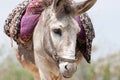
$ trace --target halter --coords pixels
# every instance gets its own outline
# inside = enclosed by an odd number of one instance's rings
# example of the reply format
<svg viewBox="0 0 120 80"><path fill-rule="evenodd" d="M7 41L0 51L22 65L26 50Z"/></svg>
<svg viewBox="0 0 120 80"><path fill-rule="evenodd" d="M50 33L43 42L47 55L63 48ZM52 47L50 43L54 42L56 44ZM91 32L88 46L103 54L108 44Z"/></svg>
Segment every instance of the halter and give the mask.
<svg viewBox="0 0 120 80"><path fill-rule="evenodd" d="M50 52L46 49L44 48L45 51L56 63L65 62L73 63L77 61L77 59L70 59L64 58L59 56L56 50L56 49L53 44L51 37L50 38L50 44L51 42L52 51ZM49 31L49 35L50 37L50 33Z"/></svg>
<svg viewBox="0 0 120 80"><path fill-rule="evenodd" d="M57 56L57 51L54 55L53 53L51 57L55 60L55 61L59 63L62 62L66 62L73 63L77 61L77 59L69 59L61 57L58 55Z"/></svg>
<svg viewBox="0 0 120 80"><path fill-rule="evenodd" d="M49 53L48 50L45 50L46 52L56 63L65 62L73 63L77 61L77 59L70 59L64 58L59 56L55 50L54 49L53 53Z"/></svg>

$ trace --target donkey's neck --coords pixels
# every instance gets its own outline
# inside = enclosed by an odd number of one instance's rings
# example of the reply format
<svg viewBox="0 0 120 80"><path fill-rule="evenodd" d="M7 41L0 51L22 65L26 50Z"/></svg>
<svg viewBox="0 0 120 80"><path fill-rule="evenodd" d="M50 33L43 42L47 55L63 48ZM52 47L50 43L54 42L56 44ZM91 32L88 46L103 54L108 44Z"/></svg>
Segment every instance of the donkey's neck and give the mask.
<svg viewBox="0 0 120 80"><path fill-rule="evenodd" d="M63 80L58 67L56 63L48 54L43 51L41 51L41 53L37 55L35 53L36 59L36 63L38 67L40 75L41 80Z"/></svg>

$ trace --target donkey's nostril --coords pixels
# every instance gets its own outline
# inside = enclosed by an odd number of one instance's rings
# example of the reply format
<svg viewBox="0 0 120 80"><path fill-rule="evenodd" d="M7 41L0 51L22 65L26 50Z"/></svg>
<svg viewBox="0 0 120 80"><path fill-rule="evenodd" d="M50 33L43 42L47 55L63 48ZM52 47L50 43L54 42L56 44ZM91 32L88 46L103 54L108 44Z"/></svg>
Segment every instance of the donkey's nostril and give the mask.
<svg viewBox="0 0 120 80"><path fill-rule="evenodd" d="M65 65L65 69L68 70L67 65Z"/></svg>

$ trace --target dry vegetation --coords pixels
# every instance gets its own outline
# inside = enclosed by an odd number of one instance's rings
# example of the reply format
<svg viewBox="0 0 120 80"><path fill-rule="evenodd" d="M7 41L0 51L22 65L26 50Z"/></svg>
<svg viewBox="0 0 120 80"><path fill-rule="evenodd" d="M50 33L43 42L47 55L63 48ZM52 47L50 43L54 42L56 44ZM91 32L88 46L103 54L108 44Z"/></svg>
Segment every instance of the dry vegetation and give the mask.
<svg viewBox="0 0 120 80"><path fill-rule="evenodd" d="M94 63L90 64L88 64L84 61L82 62L78 68L78 70L75 75L74 75L72 80L120 80L120 61L119 63L120 59L120 52L113 54L108 56L104 58L99 59L99 60ZM19 64L15 58L15 54L10 54L4 62L0 63L0 80L33 80L33 79L32 75ZM1 51L0 53L0 57L2 55Z"/></svg>

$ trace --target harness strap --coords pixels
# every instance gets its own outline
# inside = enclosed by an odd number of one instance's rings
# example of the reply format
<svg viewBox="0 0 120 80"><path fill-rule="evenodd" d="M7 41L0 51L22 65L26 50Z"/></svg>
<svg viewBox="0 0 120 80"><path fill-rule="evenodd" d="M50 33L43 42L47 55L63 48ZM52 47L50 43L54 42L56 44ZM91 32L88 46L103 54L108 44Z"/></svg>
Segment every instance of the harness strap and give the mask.
<svg viewBox="0 0 120 80"><path fill-rule="evenodd" d="M11 26L9 30L10 34L11 46L12 48L13 46L13 32L14 26L14 22L12 20L11 25Z"/></svg>
<svg viewBox="0 0 120 80"><path fill-rule="evenodd" d="M73 63L77 61L77 59L69 59L58 56L57 53L55 55L53 51L53 54L49 54L49 52L45 50L46 52L56 63L65 62Z"/></svg>
<svg viewBox="0 0 120 80"><path fill-rule="evenodd" d="M57 56L56 57L58 58L59 62L66 62L73 63L77 61L77 59L70 59L64 58Z"/></svg>

